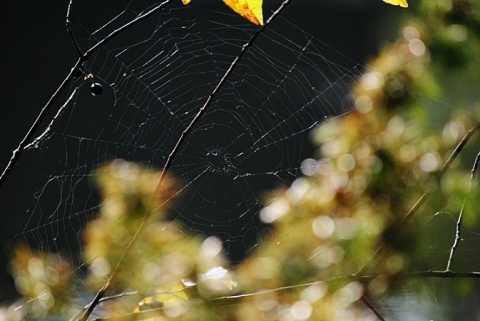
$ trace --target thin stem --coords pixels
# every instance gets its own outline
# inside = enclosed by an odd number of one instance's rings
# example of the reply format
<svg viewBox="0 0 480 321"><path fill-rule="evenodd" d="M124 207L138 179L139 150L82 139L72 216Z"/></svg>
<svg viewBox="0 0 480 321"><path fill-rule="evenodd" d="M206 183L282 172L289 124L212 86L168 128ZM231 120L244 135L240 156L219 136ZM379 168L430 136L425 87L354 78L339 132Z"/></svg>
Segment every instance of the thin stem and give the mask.
<svg viewBox="0 0 480 321"><path fill-rule="evenodd" d="M145 225L145 218L143 218L140 225L136 231L134 235L125 249L122 254L114 270L110 275L108 279L104 285L97 293L92 301L84 308L71 319L71 321L87 321L88 318L93 311L100 302L104 301L103 299L110 287L113 278L117 272L121 262L122 262L123 258L127 253L135 242L139 235Z"/></svg>
<svg viewBox="0 0 480 321"><path fill-rule="evenodd" d="M236 302L239 299L263 295L267 293L282 291L299 288L306 288L309 286L340 279L357 278L353 275L347 275L345 276L336 277L329 280L304 283L294 285L262 290L257 292L239 294L213 298L210 300L215 301L223 300ZM459 278L465 278L480 279L480 272L463 272L441 271L420 271L416 272L399 273L398 277L407 278L450 278L454 279ZM164 310L162 306L161 308L154 308L144 311L134 312L122 315L120 315L95 319L93 321L126 320L141 320L158 316L157 312ZM139 294L136 292L129 292L102 298L99 302L114 299L128 295L132 295ZM383 320L382 317L371 303L367 301L365 297L362 297L362 301L371 309L380 320ZM370 280L379 276L377 275L366 275L359 278L362 280Z"/></svg>
<svg viewBox="0 0 480 321"><path fill-rule="evenodd" d="M299 288L306 288L309 286L340 279L347 279L351 278L355 279L356 277L352 275L347 275L345 276L336 277L329 280L304 283L271 289L267 289L256 292L232 295L214 298L210 299L213 301L225 300L230 301L235 301L242 298L252 297L274 292L282 291ZM463 272L441 271L420 271L416 272L399 273L398 277L405 278L449 278L453 279L462 278L480 279L480 272ZM119 316L105 317L92 320L94 321L123 320L142 320L147 318L157 316L159 311L161 311L165 308L153 308L145 311L135 312ZM101 299L99 302L106 300L113 299L126 295L137 294L135 291L131 293L124 293ZM375 313L376 309L362 296L362 301L369 306L379 319L383 320L379 314ZM377 275L366 275L359 278L362 280L370 280L379 276Z"/></svg>
<svg viewBox="0 0 480 321"><path fill-rule="evenodd" d="M41 110L39 114L16 149L13 151L12 156L4 170L0 176L0 190L7 178L10 173L28 144L28 143L40 125L41 124L56 101L68 85L69 85L81 64L82 64L85 59L79 58L70 72L50 98L46 104Z"/></svg>
<svg viewBox="0 0 480 321"><path fill-rule="evenodd" d="M104 297L100 299L99 303L106 301L113 300L120 298L126 297L128 296L139 295L139 292L137 291L131 291L127 292L124 292L111 295L107 296L104 296Z"/></svg>
<svg viewBox="0 0 480 321"><path fill-rule="evenodd" d="M104 285L87 307L81 314L78 319L75 317L71 320L86 321L87 321L88 318L93 311L106 293L110 286L110 278Z"/></svg>
<svg viewBox="0 0 480 321"><path fill-rule="evenodd" d="M440 170L436 176L437 182L441 179L451 166L453 162L463 149L464 147L471 138L480 128L480 124L478 121L464 136L458 144L445 162ZM427 189L403 218L401 222L399 223L400 227L405 225L415 214L425 202L429 196L433 191L431 188ZM366 268L367 264L373 259L380 253L382 247L380 245L372 255L360 268L355 274L355 276L361 275Z"/></svg>
<svg viewBox="0 0 480 321"><path fill-rule="evenodd" d="M350 279L357 279L356 275L342 275L344 276L339 276L329 279L321 280L293 285L281 287L270 289L265 289L257 292L232 295L220 297L211 300L217 300L234 299L250 297L264 294L269 293L288 290L302 288L306 288L313 285L321 284L326 282L330 282L335 280ZM400 273L396 276L403 278L415 278L419 277L438 278L473 278L475 279L480 278L480 272L463 272L441 271L433 271L426 271L408 272ZM360 280L370 280L375 278L380 275L365 275L360 277Z"/></svg>
<svg viewBox="0 0 480 321"><path fill-rule="evenodd" d="M446 271L450 271L451 264L453 260L456 250L461 240L461 230L464 210L465 208L466 202L470 193L476 173L480 159L480 151L476 157L473 167L472 167L467 195L465 197L457 220L456 227L456 232L454 242L450 250L449 258L447 264Z"/></svg>
<svg viewBox="0 0 480 321"><path fill-rule="evenodd" d="M416 272L407 272L398 274L398 277L403 278L450 278L454 279L459 278L469 278L476 279L480 278L480 272L464 272L442 271L420 271ZM368 280L377 277L377 275L366 275L361 277L362 280Z"/></svg>
<svg viewBox="0 0 480 321"><path fill-rule="evenodd" d="M216 86L209 95L201 108L200 108L191 121L181 134L174 147L168 156L159 178L157 185L161 184L171 165L182 144L197 122L205 113L210 105L238 64L258 37L267 27L283 10L290 2L290 0L285 0L270 17L253 35L242 47L240 52L232 62Z"/></svg>
<svg viewBox="0 0 480 321"><path fill-rule="evenodd" d="M144 320L148 319L153 320L158 316L160 312L165 310L164 306L159 308L154 308L143 311L134 312L126 314L120 315L110 316L93 319L92 321L125 321Z"/></svg>
<svg viewBox="0 0 480 321"><path fill-rule="evenodd" d="M473 127L467 132L459 143L454 150L450 156L444 164L438 174L438 178L441 178L449 168L466 144L475 133L477 131L480 129L480 123L477 122L474 127Z"/></svg>
<svg viewBox="0 0 480 321"><path fill-rule="evenodd" d="M436 176L437 180L440 180L446 172L449 169L453 162L463 149L466 144L471 138L480 128L480 123L477 122L474 127L473 127L467 132L444 164L441 169ZM432 194L432 189L427 189L408 212L402 220L402 224L406 224L420 208L424 203L431 192Z"/></svg>
<svg viewBox="0 0 480 321"><path fill-rule="evenodd" d="M461 229L463 214L464 209L466 201L466 198L465 198L462 205L457 221L456 225L456 229L455 238L452 246L450 250L449 257L447 262L446 271L450 271L451 263L455 254L457 248L461 240Z"/></svg>
<svg viewBox="0 0 480 321"><path fill-rule="evenodd" d="M93 46L85 52L84 56L88 57L102 46L103 46L118 35L124 31L129 29L140 22L149 18L156 13L162 11L166 6L170 4L173 0L165 0L165 1L154 7L152 9L141 15L112 32Z"/></svg>
<svg viewBox="0 0 480 321"><path fill-rule="evenodd" d="M63 105L59 108L56 114L51 121L43 133L42 133L24 148L26 150L28 149L37 147L39 143L41 143L47 136L57 121L61 118L62 114L66 111L67 107L70 103L76 96L77 95L80 88L81 87L76 87L72 92L72 93L67 99Z"/></svg>
<svg viewBox="0 0 480 321"><path fill-rule="evenodd" d="M384 321L386 321L385 320L373 305L367 300L365 296L362 296L361 300L362 300L367 307L376 315L379 320Z"/></svg>
<svg viewBox="0 0 480 321"><path fill-rule="evenodd" d="M83 53L73 33L73 31L71 28L71 22L70 17L71 9L73 2L73 0L70 0L70 1L67 8L66 21L66 26L67 32L68 32L72 42L80 58L81 57L83 56Z"/></svg>

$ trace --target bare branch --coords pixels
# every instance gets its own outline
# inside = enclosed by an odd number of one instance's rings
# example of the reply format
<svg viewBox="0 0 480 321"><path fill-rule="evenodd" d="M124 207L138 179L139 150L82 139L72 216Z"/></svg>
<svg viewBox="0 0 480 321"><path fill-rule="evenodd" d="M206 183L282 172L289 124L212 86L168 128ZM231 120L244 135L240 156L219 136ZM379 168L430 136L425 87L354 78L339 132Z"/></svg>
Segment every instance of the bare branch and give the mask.
<svg viewBox="0 0 480 321"><path fill-rule="evenodd" d="M23 148L26 150L28 149L37 147L39 143L41 143L47 136L57 121L61 118L62 114L66 111L68 104L75 98L79 91L80 87L76 87L72 92L72 93L65 102L58 110L56 114L42 134L41 134L30 143Z"/></svg>
<svg viewBox="0 0 480 321"><path fill-rule="evenodd" d="M437 180L440 180L446 172L449 169L453 162L463 149L466 144L471 138L480 128L480 124L478 121L474 126L468 131L457 145L447 160L443 165L441 169L436 176ZM413 206L407 213L399 224L400 227L406 224L420 208L424 203L428 197L432 192L432 188L426 190ZM365 269L369 261L375 258L380 252L382 248L380 245L365 263L360 268L354 275L356 277L360 275ZM474 163L478 165L477 161ZM475 170L477 168L474 166Z"/></svg>
<svg viewBox="0 0 480 321"><path fill-rule="evenodd" d="M73 32L71 28L71 21L70 19L71 7L73 3L73 0L70 0L69 4L68 5L66 17L66 26L67 32L68 32L74 46L80 58L81 57L83 56L83 52L82 52L80 47L74 36Z"/></svg>
<svg viewBox="0 0 480 321"><path fill-rule="evenodd" d="M466 202L470 193L476 173L480 159L480 151L476 157L474 164L471 171L470 179L467 194L464 199L462 205L457 221L456 226L456 233L454 242L450 250L449 258L447 264L446 271L450 271L451 263L455 254L457 248L461 240L461 228L464 210L465 208Z"/></svg>
<svg viewBox="0 0 480 321"><path fill-rule="evenodd" d="M134 312L126 314L120 315L110 316L93 319L92 321L129 321L140 320L153 319L156 317L158 317L158 313L164 310L163 306L162 308L156 308L150 309L143 311Z"/></svg>
<svg viewBox="0 0 480 321"><path fill-rule="evenodd" d="M437 180L440 180L446 172L450 167L453 162L463 149L466 144L470 139L480 128L480 123L477 122L474 127L473 127L467 132L444 164L441 169L436 176ZM429 189L424 192L424 193L408 212L402 220L402 224L406 224L420 208L426 200L429 195L433 190Z"/></svg>
<svg viewBox="0 0 480 321"><path fill-rule="evenodd" d="M66 77L41 110L39 114L16 149L13 151L12 156L4 170L0 176L0 190L15 165L28 144L30 140L44 120L57 100L66 88L78 73L81 65L95 52L109 41L134 25L144 20L149 18L156 13L162 10L174 0L165 0L165 1L156 6L149 11L139 16L128 23L117 29L112 32L89 49L82 55L78 59ZM70 10L70 6L69 4L68 10Z"/></svg>
<svg viewBox="0 0 480 321"><path fill-rule="evenodd" d="M419 271L417 272L412 272L402 273L397 276L404 278L449 278L453 279L458 278L465 278L480 279L480 272L463 272L441 271ZM262 291L225 296L211 299L213 301L221 300L234 302L241 298L252 297L268 293L298 288L305 288L309 286L325 282L326 281L314 281L316 282L311 282L294 285L262 290ZM123 315L99 318L92 320L95 321L124 320L141 320L153 317L160 311L164 309L163 307L159 308L153 308L145 311L135 312ZM380 320L384 320L372 304L363 297L362 300ZM115 299L127 295L139 294L135 292L128 292L103 298L99 302L111 299ZM338 276L326 282L336 279L356 279L355 275ZM371 280L379 275L366 275L359 278L362 280Z"/></svg>
<svg viewBox="0 0 480 321"><path fill-rule="evenodd" d="M86 321L90 315L96 307L106 293L110 285L110 280L104 284L104 285L101 290L97 293L95 297L88 305L85 309L83 309L70 320L72 321L76 320L81 321Z"/></svg>
<svg viewBox="0 0 480 321"><path fill-rule="evenodd" d="M365 303L370 310L376 315L379 320L384 321L386 321L385 320L373 305L367 300L365 296L362 296L361 300Z"/></svg>
<svg viewBox="0 0 480 321"><path fill-rule="evenodd" d="M404 278L453 278L451 279L460 278L470 278L475 279L480 278L480 272L464 272L442 271L420 271L416 272L412 272L402 273L397 276ZM377 277L377 275L367 275L360 278L364 280L371 279Z"/></svg>

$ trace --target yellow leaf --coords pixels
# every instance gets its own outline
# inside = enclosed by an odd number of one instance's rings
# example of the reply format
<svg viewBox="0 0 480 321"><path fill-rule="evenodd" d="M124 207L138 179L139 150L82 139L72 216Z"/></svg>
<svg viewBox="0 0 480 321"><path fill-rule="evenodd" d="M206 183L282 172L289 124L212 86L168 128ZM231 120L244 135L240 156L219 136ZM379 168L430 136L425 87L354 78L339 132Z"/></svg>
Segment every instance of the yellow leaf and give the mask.
<svg viewBox="0 0 480 321"><path fill-rule="evenodd" d="M185 5L189 4L191 0L182 0L182 3Z"/></svg>
<svg viewBox="0 0 480 321"><path fill-rule="evenodd" d="M134 313L151 310L163 308L173 308L175 307L180 308L185 305L189 302L189 298L187 294L188 289L182 285L175 285L167 291L162 291L162 289L158 289L158 294L144 298L133 310ZM142 320L147 321L151 321L158 320L155 318L147 318ZM160 316L164 313L161 309L155 312Z"/></svg>
<svg viewBox="0 0 480 321"><path fill-rule="evenodd" d="M382 0L385 2L389 4L400 6L405 8L409 7L408 6L407 0Z"/></svg>
<svg viewBox="0 0 480 321"><path fill-rule="evenodd" d="M257 25L263 25L263 19L262 4L263 0L223 0L223 2L237 13L251 22ZM185 1L191 1L189 0L182 0Z"/></svg>

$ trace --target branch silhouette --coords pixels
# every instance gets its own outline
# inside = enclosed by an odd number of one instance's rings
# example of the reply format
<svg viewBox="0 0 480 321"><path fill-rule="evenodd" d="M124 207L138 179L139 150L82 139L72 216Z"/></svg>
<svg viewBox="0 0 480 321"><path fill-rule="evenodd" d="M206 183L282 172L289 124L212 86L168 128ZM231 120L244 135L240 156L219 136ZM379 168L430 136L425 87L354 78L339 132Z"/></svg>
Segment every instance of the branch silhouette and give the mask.
<svg viewBox="0 0 480 321"><path fill-rule="evenodd" d="M68 6L67 15L67 30L72 38L76 50L80 55L76 63L74 64L69 73L49 99L42 109L18 146L13 152L11 157L5 168L0 176L0 190L3 185L29 143L29 142L56 102L68 86L78 74L81 66L94 53L103 46L120 34L142 21L151 17L156 13L161 11L170 4L174 0L166 0L145 13L139 16L128 23L117 29L112 32L89 49L83 54L77 44L70 29L69 15L73 0L71 0Z"/></svg>

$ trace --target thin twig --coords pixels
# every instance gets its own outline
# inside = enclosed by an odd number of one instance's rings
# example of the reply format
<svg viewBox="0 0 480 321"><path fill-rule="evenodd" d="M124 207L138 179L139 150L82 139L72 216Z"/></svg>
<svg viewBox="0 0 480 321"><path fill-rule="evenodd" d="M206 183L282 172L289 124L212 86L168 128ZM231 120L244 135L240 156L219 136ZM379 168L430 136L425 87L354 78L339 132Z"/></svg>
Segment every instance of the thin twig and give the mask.
<svg viewBox="0 0 480 321"><path fill-rule="evenodd" d="M54 104L66 88L78 73L80 66L95 52L103 45L134 25L150 17L156 13L162 10L174 0L166 0L153 8L149 11L139 16L130 22L115 30L90 48L84 54L79 57L77 61L71 69L69 73L41 110L37 117L17 147L13 152L11 157L5 168L0 176L0 190L12 170L34 134L52 108Z"/></svg>
<svg viewBox="0 0 480 321"><path fill-rule="evenodd" d="M67 8L66 21L66 26L67 32L68 32L72 42L80 58L81 57L83 56L83 53L73 33L73 31L71 28L71 22L70 17L71 9L73 2L73 0L70 0L70 1Z"/></svg>
<svg viewBox="0 0 480 321"><path fill-rule="evenodd" d="M454 278L452 279L461 278L470 278L475 279L480 278L480 272L462 272L442 271L418 271L420 272L415 272L407 273L400 275L403 277L421 277L444 278Z"/></svg>
<svg viewBox="0 0 480 321"><path fill-rule="evenodd" d="M283 10L290 2L290 0L285 0L270 17L253 35L242 47L240 52L232 62L216 86L209 95L201 108L200 108L191 121L181 134L175 145L171 151L161 172L157 185L161 184L171 165L182 144L185 140L187 136L192 130L194 126L205 112L209 109L208 108L235 68L251 46L258 37Z"/></svg>
<svg viewBox="0 0 480 321"><path fill-rule="evenodd" d="M438 178L441 178L449 168L466 144L474 134L474 133L480 129L480 123L478 122L477 122L474 127L473 127L467 132L459 143L454 150L450 156L444 164L438 174Z"/></svg>
<svg viewBox="0 0 480 321"><path fill-rule="evenodd" d="M45 139L55 124L66 110L69 104L75 97L78 93L80 87L76 87L72 92L72 93L67 99L63 105L59 108L56 114L51 121L43 133L42 133L30 143L26 145L24 149L27 150L31 148L36 148L38 145L40 143Z"/></svg>
<svg viewBox="0 0 480 321"><path fill-rule="evenodd" d="M108 290L110 286L110 283L111 277L98 292L94 299L90 302L86 308L80 311L80 315L79 316L75 315L71 320L84 321L86 321Z"/></svg>
<svg viewBox="0 0 480 321"><path fill-rule="evenodd" d="M165 1L154 7L150 10L115 30L110 33L110 34L106 36L93 46L85 52L84 56L89 56L99 48L103 46L115 37L120 34L124 31L129 29L140 22L149 18L156 13L162 11L166 6L170 4L173 0L165 0Z"/></svg>
<svg viewBox="0 0 480 321"><path fill-rule="evenodd" d="M126 321L143 320L150 319L152 320L159 315L160 312L165 310L164 306L159 308L154 308L143 311L134 312L121 315L117 315L97 318L92 320L93 321Z"/></svg>
<svg viewBox="0 0 480 321"><path fill-rule="evenodd" d="M323 281L317 281L288 286L281 287L249 293L238 294L213 298L210 300L215 301L223 300L228 301L236 301L243 298L249 297L253 297L269 293L294 289L297 288L306 288L310 286L334 280L356 278L354 275L348 275L332 278L331 280ZM454 279L459 278L465 278L480 279L480 272L463 272L441 271L419 271L417 272L412 272L400 273L397 277L408 278L450 278ZM144 311L134 312L122 315L113 316L94 319L93 321L128 320L141 320L158 316L158 312L163 311L164 307L154 308ZM98 302L101 302L107 300L114 299L128 295L134 295L139 293L133 292L129 292L105 297ZM362 297L362 301L371 309L380 320L384 320L382 317L371 303L367 301L365 297ZM379 276L377 275L366 275L359 278L362 280L370 280Z"/></svg>
<svg viewBox="0 0 480 321"><path fill-rule="evenodd" d="M457 157L471 138L480 128L480 123L478 122L466 133L445 162L440 170L436 176L437 182L441 179L451 166L453 162ZM400 227L405 225L413 216L417 212L427 199L429 195L434 191L429 187L416 202L403 218L400 223ZM381 250L382 246L380 245L366 262L359 269L354 275L356 277L360 275L365 270L367 265L369 261L375 258Z"/></svg>
<svg viewBox="0 0 480 321"><path fill-rule="evenodd" d="M439 171L436 176L437 180L440 180L446 172L449 169L453 162L463 149L466 144L471 138L480 128L480 124L478 121L474 126L467 132ZM408 212L402 220L402 225L408 222L424 203L431 192L432 194L432 189L427 189Z"/></svg>
<svg viewBox="0 0 480 321"><path fill-rule="evenodd" d="M238 294L213 298L210 300L215 301L224 300L228 301L232 300L233 301L244 298L257 296L269 293L294 289L299 288L306 288L310 286L315 285L334 280L356 278L354 275L347 275L345 276L338 276L329 280L323 281L317 281L288 286L281 287L249 293ZM480 272L463 272L441 271L420 271L416 272L399 273L398 277L405 278L453 278L451 279L463 278L480 279ZM139 320L155 316L155 314L164 309L162 308L153 308L146 311L136 312L127 314L120 316L99 318L92 321L95 321L117 320ZM101 302L107 300L114 299L128 295L134 295L139 293L133 292L129 292L105 297L98 302ZM359 278L362 280L370 280L379 276L377 275L366 275ZM361 300L368 305L369 303L365 302L365 298Z"/></svg>
<svg viewBox="0 0 480 321"><path fill-rule="evenodd" d="M98 302L100 303L106 301L112 300L129 296L138 295L139 295L139 292L137 291L131 291L127 292L124 292L111 295L107 296L105 296Z"/></svg>
<svg viewBox="0 0 480 321"><path fill-rule="evenodd" d="M145 225L145 216L142 220L140 225L136 231L135 234L130 241L123 252L114 270L110 275L107 281L101 289L97 293L92 301L84 308L71 319L71 321L86 321L90 315L96 307L102 300L109 289L111 282L113 278L117 272L121 262L122 262L124 257L128 252L132 246L135 242L139 235Z"/></svg>
<svg viewBox="0 0 480 321"><path fill-rule="evenodd" d="M467 194L464 199L462 205L457 221L456 226L456 230L455 239L453 244L450 250L449 258L447 264L446 271L450 271L450 267L457 248L461 240L461 230L464 210L465 208L466 202L470 193L476 173L480 159L480 151L476 156L474 164L471 171L470 179Z"/></svg>
<svg viewBox="0 0 480 321"><path fill-rule="evenodd" d="M280 287L271 289L267 289L252 293L245 293L226 296L215 298L212 300L217 300L236 299L250 297L275 292L309 287L309 286L321 284L326 282L330 282L335 280L350 279L359 279L354 275L346 275L342 276L337 276L330 279L321 280L299 284ZM480 278L480 272L463 272L441 271L433 271L426 271L408 272L400 273L396 276L403 278L416 278L420 277L439 278L470 278L475 279ZM380 275L365 275L360 277L360 280L370 280L375 278Z"/></svg>
<svg viewBox="0 0 480 321"><path fill-rule="evenodd" d="M396 275L401 278L450 278L454 279L459 278L467 278L476 279L480 278L480 272L464 272L442 271L419 271L415 272L407 272ZM377 277L377 275L366 275L361 277L362 280L367 280L372 279Z"/></svg>
<svg viewBox="0 0 480 321"><path fill-rule="evenodd" d="M365 296L362 296L361 300L365 303L370 310L376 315L379 320L384 321L386 321L385 320L373 305L367 300Z"/></svg>
<svg viewBox="0 0 480 321"><path fill-rule="evenodd" d="M75 64L68 75L50 98L46 104L42 109L37 117L18 146L13 152L11 157L7 165L4 170L0 176L0 190L13 168L18 161L25 148L32 137L49 112L53 105L62 93L72 80L78 69L83 62L82 58L80 58Z"/></svg>

